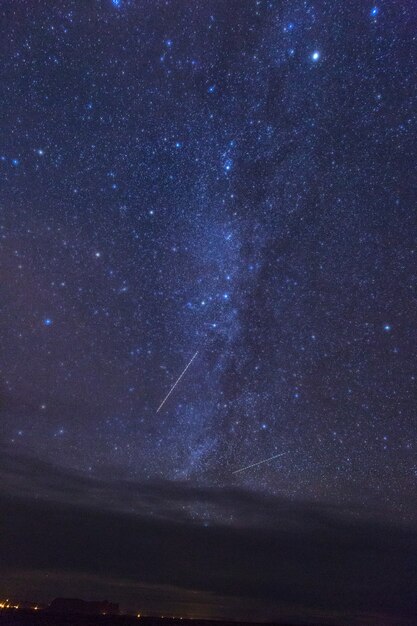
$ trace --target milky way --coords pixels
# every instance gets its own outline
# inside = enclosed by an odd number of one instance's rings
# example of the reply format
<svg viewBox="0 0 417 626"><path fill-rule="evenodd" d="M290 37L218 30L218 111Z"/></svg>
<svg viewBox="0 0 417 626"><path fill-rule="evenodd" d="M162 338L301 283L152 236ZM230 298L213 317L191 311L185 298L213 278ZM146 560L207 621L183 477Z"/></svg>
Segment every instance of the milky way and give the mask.
<svg viewBox="0 0 417 626"><path fill-rule="evenodd" d="M0 10L6 33L2 40L1 236L0 259L2 270L1 447L12 458L28 458L94 481L112 477L130 482L174 481L195 488L236 489L271 497L320 503L406 523L415 517L417 472L415 403L417 326L415 181L417 108L417 4L412 0L383 1L160 1L109 0L5 1ZM208 504L189 505L188 516L204 525L213 522ZM158 414L157 408L195 352L199 354ZM286 451L280 459L238 474L232 471ZM2 488L11 491L14 483L9 477Z"/></svg>

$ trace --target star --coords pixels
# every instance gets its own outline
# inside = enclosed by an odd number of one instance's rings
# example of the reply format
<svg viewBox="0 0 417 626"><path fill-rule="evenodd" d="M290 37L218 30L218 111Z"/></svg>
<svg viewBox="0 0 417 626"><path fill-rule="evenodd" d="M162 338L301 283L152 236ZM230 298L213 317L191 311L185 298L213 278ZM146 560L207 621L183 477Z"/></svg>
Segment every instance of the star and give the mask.
<svg viewBox="0 0 417 626"><path fill-rule="evenodd" d="M284 32L290 32L294 30L295 26L296 25L292 22L290 22L285 26L284 27Z"/></svg>
<svg viewBox="0 0 417 626"><path fill-rule="evenodd" d="M233 163L232 159L229 158L225 160L224 167L225 172L230 172L232 168L233 164Z"/></svg>

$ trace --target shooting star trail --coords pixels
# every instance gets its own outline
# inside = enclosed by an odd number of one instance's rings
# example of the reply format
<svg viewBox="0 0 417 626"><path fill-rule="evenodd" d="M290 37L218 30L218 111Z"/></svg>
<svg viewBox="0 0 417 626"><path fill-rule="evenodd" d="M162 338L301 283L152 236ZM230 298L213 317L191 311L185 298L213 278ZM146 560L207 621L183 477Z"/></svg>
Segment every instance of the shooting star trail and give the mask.
<svg viewBox="0 0 417 626"><path fill-rule="evenodd" d="M258 462L234 471L231 473L236 474L256 466L273 460L286 454L288 452L284 452L279 454Z"/></svg>
<svg viewBox="0 0 417 626"><path fill-rule="evenodd" d="M198 354L198 350L193 356L183 371L170 390L166 396L161 403L156 412L157 413L158 413L169 397L186 372L189 367Z"/></svg>

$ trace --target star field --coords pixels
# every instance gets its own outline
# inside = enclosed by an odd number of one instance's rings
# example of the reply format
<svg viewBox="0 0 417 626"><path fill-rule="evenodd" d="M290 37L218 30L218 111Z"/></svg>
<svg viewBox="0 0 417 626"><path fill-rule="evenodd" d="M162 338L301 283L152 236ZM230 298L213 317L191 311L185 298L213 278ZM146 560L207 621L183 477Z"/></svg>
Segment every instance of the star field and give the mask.
<svg viewBox="0 0 417 626"><path fill-rule="evenodd" d="M416 369L416 239L415 190L417 83L414 2L260 1L167 2L122 0L34 2L2 2L1 13L8 30L2 42L1 237L0 257L2 270L1 444L12 455L26 455L96 479L110 474L131 481L180 481L334 504L405 521L414 517L417 473L415 403ZM196 351L198 355L158 415L156 409ZM232 471L283 452L285 456L236 475ZM207 524L210 511L195 505L189 515Z"/></svg>

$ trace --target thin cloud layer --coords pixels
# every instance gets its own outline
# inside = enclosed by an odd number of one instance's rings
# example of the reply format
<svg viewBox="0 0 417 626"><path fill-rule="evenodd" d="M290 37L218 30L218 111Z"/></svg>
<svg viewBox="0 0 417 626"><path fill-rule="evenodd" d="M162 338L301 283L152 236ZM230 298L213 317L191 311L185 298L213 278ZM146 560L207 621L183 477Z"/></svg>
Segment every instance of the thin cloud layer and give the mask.
<svg viewBox="0 0 417 626"><path fill-rule="evenodd" d="M384 614L399 624L411 620L415 606L417 535L413 528L359 517L357 511L338 510L334 507L261 495L240 490L190 487L186 484L166 482L155 484L89 479L63 469L52 471L50 466L27 457L18 459L4 453L1 462L2 494L0 503L3 514L0 541L2 578L12 571L16 581L20 571L42 593L42 572L48 575L43 590L70 588L69 581L82 593L78 579L94 580L98 594L111 591L127 609L151 612L162 606L169 614L210 615L227 618L290 619L302 615L306 621L317 619L349 624L380 623ZM190 513L197 508L207 512L208 524ZM17 490L20 478L27 487L26 492Z"/></svg>

